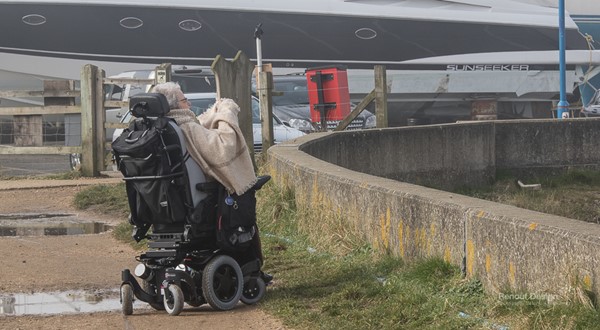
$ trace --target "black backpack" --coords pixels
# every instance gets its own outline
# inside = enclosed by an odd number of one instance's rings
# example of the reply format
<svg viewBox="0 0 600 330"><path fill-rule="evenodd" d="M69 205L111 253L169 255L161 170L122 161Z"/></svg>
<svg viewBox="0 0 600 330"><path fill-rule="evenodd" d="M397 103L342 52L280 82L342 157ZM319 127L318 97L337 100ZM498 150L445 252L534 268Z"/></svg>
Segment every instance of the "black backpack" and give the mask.
<svg viewBox="0 0 600 330"><path fill-rule="evenodd" d="M249 247L253 238L256 233L256 203L255 190L251 189L241 195L233 194L229 194L222 185L219 190L218 197L217 234L217 244L221 249L233 252L243 251Z"/></svg>
<svg viewBox="0 0 600 330"><path fill-rule="evenodd" d="M143 226L151 224L167 224L185 222L187 214L185 204L186 199L185 184L186 179L183 170L183 163L188 155L182 155L180 146L168 142L174 140L175 131L169 129L169 122L174 120L166 117L161 117L156 119L142 118L135 119L112 144L112 148L118 168L125 178L127 191L131 214L130 222L137 226Z"/></svg>

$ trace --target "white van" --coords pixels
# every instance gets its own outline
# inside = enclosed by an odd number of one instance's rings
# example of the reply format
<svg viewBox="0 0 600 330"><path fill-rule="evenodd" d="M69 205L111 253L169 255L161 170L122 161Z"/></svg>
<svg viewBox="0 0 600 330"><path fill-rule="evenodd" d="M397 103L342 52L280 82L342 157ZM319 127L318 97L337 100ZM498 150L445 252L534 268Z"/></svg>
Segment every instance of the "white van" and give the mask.
<svg viewBox="0 0 600 330"><path fill-rule="evenodd" d="M197 92L214 92L216 88L214 77L210 68L196 68L190 69L184 67L180 68L172 68L171 80L178 83L184 93ZM105 88L105 100L122 101L128 101L131 96L141 93L149 92L152 85L148 84L139 85L129 83L108 85ZM113 79L155 79L155 70L137 70L135 71L128 71L109 77ZM128 111L127 107L119 108L107 109L106 114L106 122L113 123L120 123L121 119ZM113 135L112 131L107 135L107 139Z"/></svg>

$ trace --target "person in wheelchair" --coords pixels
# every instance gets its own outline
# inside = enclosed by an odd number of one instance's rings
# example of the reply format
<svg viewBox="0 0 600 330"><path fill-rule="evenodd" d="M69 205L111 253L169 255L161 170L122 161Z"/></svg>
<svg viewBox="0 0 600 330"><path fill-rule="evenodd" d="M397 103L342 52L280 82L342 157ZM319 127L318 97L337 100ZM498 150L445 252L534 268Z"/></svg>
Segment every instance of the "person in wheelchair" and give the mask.
<svg viewBox="0 0 600 330"><path fill-rule="evenodd" d="M190 104L178 84L173 82L168 82L154 86L153 92L163 94L167 99L170 109L168 116L173 118L182 131L186 142L189 154L199 165L207 176L212 177L223 185L226 190L227 196L242 196L252 188L258 180L254 170L253 163L238 121L239 106L232 99L221 99L216 101L214 105L205 112L197 117L190 109ZM258 230L257 226L254 226L248 249L242 259L258 259L263 265L263 258ZM273 276L262 272L261 276L266 283L272 282Z"/></svg>

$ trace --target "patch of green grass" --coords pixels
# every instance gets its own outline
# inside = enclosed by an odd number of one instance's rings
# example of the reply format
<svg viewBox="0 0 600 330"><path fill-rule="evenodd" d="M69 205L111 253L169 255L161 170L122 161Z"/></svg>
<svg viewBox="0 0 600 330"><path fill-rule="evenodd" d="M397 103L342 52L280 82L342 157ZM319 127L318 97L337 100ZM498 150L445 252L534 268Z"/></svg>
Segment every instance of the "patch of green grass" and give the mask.
<svg viewBox="0 0 600 330"><path fill-rule="evenodd" d="M523 189L518 186L516 178L504 175L496 180L493 185L476 189L463 190L456 192L474 197L502 203L545 213L557 215L589 222L600 223L600 171L580 170L572 170L559 176L540 178L532 178L523 184L541 183L542 190L535 190Z"/></svg>
<svg viewBox="0 0 600 330"><path fill-rule="evenodd" d="M295 329L499 329L583 329L600 328L600 315L595 309L580 303L562 304L549 302L538 297L524 300L507 299L510 295L486 294L480 281L463 279L458 268L438 259L430 259L412 263L406 263L395 257L377 254L370 248L349 239L346 249L339 249L340 239L348 235L341 232L330 232L343 230L335 225L328 227L330 231L308 230L304 226L313 226L317 221L305 217L319 217L304 210L297 210L292 192L279 190L274 184L267 184L257 195L258 200L259 224L261 229L266 271L274 274L276 283L268 288L268 293L260 306L285 321L287 325Z"/></svg>
<svg viewBox="0 0 600 330"><path fill-rule="evenodd" d="M28 179L45 180L66 180L77 179L81 177L81 172L77 171L70 171L68 172L51 174L39 175L17 176L0 175L0 180L24 180Z"/></svg>
<svg viewBox="0 0 600 330"><path fill-rule="evenodd" d="M112 233L115 238L120 241L126 243L130 245L137 250L141 250L147 247L147 240L145 239L137 243L132 237L133 226L127 221L123 221L114 228Z"/></svg>
<svg viewBox="0 0 600 330"><path fill-rule="evenodd" d="M93 208L98 209L105 213L114 214L120 216L126 216L129 212L128 203L126 195L124 183L112 185L95 185L85 189L75 195L74 204L78 209L89 209Z"/></svg>
<svg viewBox="0 0 600 330"><path fill-rule="evenodd" d="M139 242L135 242L131 235L133 227L127 220L129 209L124 183L113 185L100 185L88 187L75 195L74 202L75 206L80 209L97 209L104 213L111 214L124 220L113 229L113 235L116 239L125 243L129 244L136 249L140 250L146 247L146 239Z"/></svg>
<svg viewBox="0 0 600 330"><path fill-rule="evenodd" d="M69 171L69 172L47 175L43 177L39 177L44 179L59 180L69 180L81 178L82 176L80 171Z"/></svg>

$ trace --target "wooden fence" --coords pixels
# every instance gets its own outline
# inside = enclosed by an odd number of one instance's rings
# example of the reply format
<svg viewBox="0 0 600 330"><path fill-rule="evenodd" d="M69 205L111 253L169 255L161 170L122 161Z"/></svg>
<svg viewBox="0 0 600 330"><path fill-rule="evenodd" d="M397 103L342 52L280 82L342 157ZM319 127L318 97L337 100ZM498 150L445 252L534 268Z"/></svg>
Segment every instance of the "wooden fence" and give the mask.
<svg viewBox="0 0 600 330"><path fill-rule="evenodd" d="M128 107L128 101L105 100L103 87L107 84L118 84L151 85L170 80L171 69L169 64L164 64L156 68L155 79L106 78L103 70L92 65L84 66L81 73L80 90L75 90L73 80L44 81L44 91L0 91L0 98L39 97L44 99L44 105L35 107L10 107L0 108L0 115L8 115L13 116L13 123L14 145L0 147L0 154L26 155L39 154L81 154L81 171L83 176L99 176L101 171L106 167L106 146L105 128L125 128L126 124L109 123L105 122L107 108ZM42 131L42 115L77 115L81 115L81 144L77 146L43 146ZM80 104L76 105L76 99L80 99Z"/></svg>
<svg viewBox="0 0 600 330"><path fill-rule="evenodd" d="M0 98L37 97L44 98L44 105L35 107L10 107L0 108L0 114L13 116L14 145L0 145L0 154L28 155L35 154L80 154L82 176L99 176L101 171L106 167L106 151L111 148L106 143L105 129L126 128L127 124L106 123L106 109L128 107L127 98L118 101L105 99L104 86L110 84L153 85L171 80L171 65L167 63L155 68L155 79L106 78L103 70L93 65L87 65L82 68L79 91L74 86L74 82L66 80L44 82L44 91L0 91ZM238 53L233 62L228 62L217 56L212 68L217 80L217 89L218 97L231 97L241 105L245 102L249 102L251 63L242 53ZM81 115L81 145L69 146L43 146L42 129L42 115ZM343 130L374 100L376 109L377 127L387 127L387 88L385 66L375 66L375 87L344 120L339 123L335 130ZM270 72L262 72L259 76L259 85L268 87L259 89L262 117L270 120L263 120L263 151L273 144L271 99L272 77ZM248 118L240 118L240 126L250 126L242 130L251 150L253 146L251 113L247 113ZM76 105L76 99L80 99L80 104Z"/></svg>

